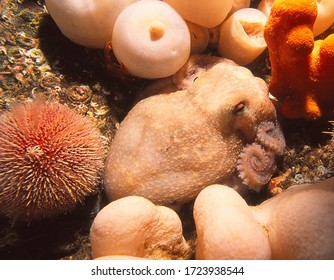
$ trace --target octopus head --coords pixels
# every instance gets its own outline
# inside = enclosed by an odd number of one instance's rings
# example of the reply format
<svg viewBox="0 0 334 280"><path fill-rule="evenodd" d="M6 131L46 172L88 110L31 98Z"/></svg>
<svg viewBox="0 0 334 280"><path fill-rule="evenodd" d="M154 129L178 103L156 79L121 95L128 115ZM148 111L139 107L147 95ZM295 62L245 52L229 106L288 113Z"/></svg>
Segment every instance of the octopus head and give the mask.
<svg viewBox="0 0 334 280"><path fill-rule="evenodd" d="M239 131L245 139L247 143L253 142L255 140L258 129L260 125L264 120L276 123L276 110L268 95L267 86L262 79L255 78L254 85L249 85L251 88L231 93L227 98L226 105L221 108L221 124L229 127L226 131L230 130Z"/></svg>
<svg viewBox="0 0 334 280"><path fill-rule="evenodd" d="M285 141L282 133L277 121L277 117L275 107L269 97L268 86L262 79L255 77L248 69L239 66L227 60L225 63L219 63L201 75L200 79L194 81L187 90L195 94L195 99L203 109L205 114L211 116L210 120L216 120L217 128L223 136L232 135L236 139L240 139L244 143L244 147L238 157L237 169L238 175L242 180L242 183L248 186L248 188L259 192L265 184L269 181L276 168L276 157L282 155L285 147Z"/></svg>
<svg viewBox="0 0 334 280"><path fill-rule="evenodd" d="M221 133L225 135L237 134L247 143L254 142L259 125L264 121L270 121L276 124L276 111L272 102L269 98L269 93L267 84L261 79L254 76L248 69L235 64L228 60L224 63L219 63L201 75L200 79L195 80L187 90L196 94L195 100L204 108L206 115L210 115L218 121Z"/></svg>

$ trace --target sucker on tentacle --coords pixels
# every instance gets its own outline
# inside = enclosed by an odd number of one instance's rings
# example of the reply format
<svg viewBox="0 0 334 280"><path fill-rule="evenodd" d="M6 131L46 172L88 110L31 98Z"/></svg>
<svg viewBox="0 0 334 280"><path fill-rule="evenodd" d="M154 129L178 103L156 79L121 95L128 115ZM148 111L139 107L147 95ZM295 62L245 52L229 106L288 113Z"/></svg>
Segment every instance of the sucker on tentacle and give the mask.
<svg viewBox="0 0 334 280"><path fill-rule="evenodd" d="M242 179L242 183L248 186L248 188L259 192L264 185L269 181L276 168L275 160L277 156L283 155L285 144L285 140L280 128L270 121L263 121L259 126L256 134L256 138L254 143L245 146L239 156L237 168L239 178Z"/></svg>
<svg viewBox="0 0 334 280"><path fill-rule="evenodd" d="M253 143L245 146L239 156L237 168L239 172L239 178L243 179L243 184L247 185L249 189L259 192L265 184L269 181L276 167L274 157L274 155L270 152L265 151L259 144Z"/></svg>
<svg viewBox="0 0 334 280"><path fill-rule="evenodd" d="M263 146L268 150L272 151L276 154L275 155L279 156L283 155L284 150L285 146L285 140L282 132L279 127L275 126L276 125L272 122L266 121L262 123L261 123L258 129L257 133L256 140L259 144Z"/></svg>

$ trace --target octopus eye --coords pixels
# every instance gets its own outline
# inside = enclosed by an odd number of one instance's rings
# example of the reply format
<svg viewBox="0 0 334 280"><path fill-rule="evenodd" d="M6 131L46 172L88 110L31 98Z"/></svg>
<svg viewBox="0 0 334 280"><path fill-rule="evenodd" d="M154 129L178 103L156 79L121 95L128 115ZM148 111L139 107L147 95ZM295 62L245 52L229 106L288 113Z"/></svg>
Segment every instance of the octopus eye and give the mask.
<svg viewBox="0 0 334 280"><path fill-rule="evenodd" d="M198 76L194 78L193 81L194 83L199 77Z"/></svg>
<svg viewBox="0 0 334 280"><path fill-rule="evenodd" d="M242 102L237 103L234 107L232 111L234 115L235 114L236 115L241 114L246 106L244 101L240 101Z"/></svg>

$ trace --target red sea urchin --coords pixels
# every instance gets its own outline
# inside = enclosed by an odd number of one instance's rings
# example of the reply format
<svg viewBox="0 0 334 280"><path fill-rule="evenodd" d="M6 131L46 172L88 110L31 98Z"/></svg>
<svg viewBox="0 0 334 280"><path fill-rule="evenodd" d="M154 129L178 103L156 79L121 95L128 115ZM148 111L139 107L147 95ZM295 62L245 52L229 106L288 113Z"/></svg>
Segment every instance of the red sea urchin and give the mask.
<svg viewBox="0 0 334 280"><path fill-rule="evenodd" d="M0 115L0 213L15 219L31 220L44 218L67 212L75 207L78 203L82 203L85 197L96 192L99 173L103 165L103 143L98 130L89 119L73 111L64 105L54 102L35 101L22 105L15 105L11 110Z"/></svg>

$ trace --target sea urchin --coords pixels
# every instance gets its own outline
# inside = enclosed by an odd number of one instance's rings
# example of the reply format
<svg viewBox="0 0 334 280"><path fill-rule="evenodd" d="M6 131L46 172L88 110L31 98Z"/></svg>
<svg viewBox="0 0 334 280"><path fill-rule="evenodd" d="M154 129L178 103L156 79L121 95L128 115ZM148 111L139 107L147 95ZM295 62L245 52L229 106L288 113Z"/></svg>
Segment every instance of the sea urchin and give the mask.
<svg viewBox="0 0 334 280"><path fill-rule="evenodd" d="M104 152L102 139L98 130L90 120L65 106L55 102L45 102L38 100L25 104L14 105L11 110L0 115L0 213L15 219L31 220L44 218L67 212L75 207L78 203L82 203L85 197L96 192L99 173L103 165Z"/></svg>

